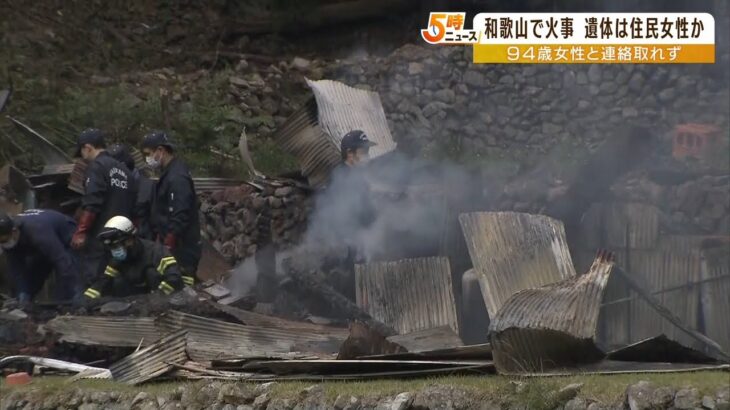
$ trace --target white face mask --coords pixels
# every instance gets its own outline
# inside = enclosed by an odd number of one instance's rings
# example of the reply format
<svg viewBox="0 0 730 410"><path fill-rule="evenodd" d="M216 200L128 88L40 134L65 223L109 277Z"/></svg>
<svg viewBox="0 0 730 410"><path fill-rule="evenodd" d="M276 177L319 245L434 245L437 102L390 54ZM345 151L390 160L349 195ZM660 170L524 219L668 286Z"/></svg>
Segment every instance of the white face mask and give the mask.
<svg viewBox="0 0 730 410"><path fill-rule="evenodd" d="M156 169L160 167L160 161L156 160L153 155L152 155L145 157L145 160L148 166L153 169Z"/></svg>

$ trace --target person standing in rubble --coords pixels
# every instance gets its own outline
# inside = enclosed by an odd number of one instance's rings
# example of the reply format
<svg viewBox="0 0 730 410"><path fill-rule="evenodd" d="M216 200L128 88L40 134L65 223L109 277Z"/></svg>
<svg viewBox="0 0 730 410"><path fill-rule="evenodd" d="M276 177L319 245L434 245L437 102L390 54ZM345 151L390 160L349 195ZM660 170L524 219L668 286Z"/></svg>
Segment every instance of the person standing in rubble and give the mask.
<svg viewBox="0 0 730 410"><path fill-rule="evenodd" d="M342 199L353 203L349 208L351 214L347 216L353 226L355 232L359 232L371 226L376 218L375 209L372 202L370 187L362 168L370 160L369 149L376 144L368 139L364 131L358 130L353 130L344 135L341 142L341 152L342 162L339 167L334 170L331 189L336 189L339 198L346 197Z"/></svg>
<svg viewBox="0 0 730 410"><path fill-rule="evenodd" d="M151 201L154 189L154 182L144 174L137 168L133 157L128 146L124 144L115 144L109 147L108 151L110 155L127 166L131 173L131 177L137 188L137 194L135 208L133 214L133 221L137 229L137 236L147 239L152 239L149 221L149 216Z"/></svg>
<svg viewBox="0 0 730 410"><path fill-rule="evenodd" d="M105 136L102 131L95 129L87 129L79 134L76 150L76 156L80 156L87 164L81 208L76 230L71 241L71 247L80 252L80 262L83 273L83 279L87 284L96 279L106 266L107 256L103 247L96 237L103 226L112 216L121 215L128 217L132 215L135 203L136 189L134 182L130 177L130 172L125 165L112 157L106 150Z"/></svg>
<svg viewBox="0 0 730 410"><path fill-rule="evenodd" d="M192 176L186 164L175 155L175 147L169 136L163 131L153 131L145 136L142 143L142 151L146 158L147 164L152 168L161 172L153 194L150 213L150 223L153 236L168 248L179 264L185 284L193 285L202 250L198 213L199 209Z"/></svg>
<svg viewBox="0 0 730 410"><path fill-rule="evenodd" d="M176 260L162 244L137 237L137 231L131 220L123 216L116 216L107 221L97 237L111 257L104 271L94 283L83 292L86 302L99 298L104 294L120 297L151 292L160 292L167 295L183 288L184 284Z"/></svg>
<svg viewBox="0 0 730 410"><path fill-rule="evenodd" d="M57 277L55 296L57 300L71 300L75 293L80 293L81 288L77 288L78 261L70 245L72 236L76 230L76 224L73 219L56 211L48 210L29 209L12 218L0 210L0 246L7 257L8 273L15 285L15 293L22 308L29 308L33 299L42 288L52 271L56 272Z"/></svg>

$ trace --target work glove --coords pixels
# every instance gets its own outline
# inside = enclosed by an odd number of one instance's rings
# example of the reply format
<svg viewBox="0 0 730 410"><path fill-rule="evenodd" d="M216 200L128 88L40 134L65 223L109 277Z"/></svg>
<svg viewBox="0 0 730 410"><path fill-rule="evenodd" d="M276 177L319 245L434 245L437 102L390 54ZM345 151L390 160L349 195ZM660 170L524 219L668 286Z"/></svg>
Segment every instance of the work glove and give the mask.
<svg viewBox="0 0 730 410"><path fill-rule="evenodd" d="M163 242L165 247L171 252L175 250L176 244L176 238L174 234L170 233L168 233L165 237Z"/></svg>
<svg viewBox="0 0 730 410"><path fill-rule="evenodd" d="M93 224L96 217L96 214L87 210L83 210L81 214L77 225L77 229L72 238L71 243L71 247L76 250L80 250L85 246L87 239L87 235Z"/></svg>

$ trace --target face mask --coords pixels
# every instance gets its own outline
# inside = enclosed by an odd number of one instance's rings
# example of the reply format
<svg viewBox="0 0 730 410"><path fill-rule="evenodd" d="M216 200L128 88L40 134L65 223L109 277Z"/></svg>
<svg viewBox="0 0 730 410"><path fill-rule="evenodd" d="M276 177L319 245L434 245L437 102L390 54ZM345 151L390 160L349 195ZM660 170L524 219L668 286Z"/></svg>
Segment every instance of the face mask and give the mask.
<svg viewBox="0 0 730 410"><path fill-rule="evenodd" d="M147 164L150 168L155 169L159 168L160 164L160 162L159 161L155 159L153 155L150 155L145 158Z"/></svg>
<svg viewBox="0 0 730 410"><path fill-rule="evenodd" d="M127 253L126 247L120 246L119 247L113 248L111 251L112 258L118 261L122 261L126 259Z"/></svg>

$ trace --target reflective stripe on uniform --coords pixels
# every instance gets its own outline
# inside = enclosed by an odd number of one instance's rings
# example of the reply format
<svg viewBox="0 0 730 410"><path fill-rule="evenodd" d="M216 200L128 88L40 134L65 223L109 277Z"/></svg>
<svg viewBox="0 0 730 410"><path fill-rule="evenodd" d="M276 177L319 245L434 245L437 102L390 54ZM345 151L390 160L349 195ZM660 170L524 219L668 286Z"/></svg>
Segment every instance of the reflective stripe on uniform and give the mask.
<svg viewBox="0 0 730 410"><path fill-rule="evenodd" d="M187 276L183 275L182 278L183 281L186 285L191 286L194 284L194 278L190 276Z"/></svg>
<svg viewBox="0 0 730 410"><path fill-rule="evenodd" d="M169 294L173 292L175 290L174 289L170 284L165 281L162 281L159 286L158 288L164 292L165 294Z"/></svg>
<svg viewBox="0 0 730 410"><path fill-rule="evenodd" d="M163 257L160 261L159 266L158 264L157 270L160 274L164 274L164 272L168 267L177 263L174 257L170 256L166 257Z"/></svg>
<svg viewBox="0 0 730 410"><path fill-rule="evenodd" d="M96 298L100 297L100 292L92 288L88 288L84 293L85 296L92 298Z"/></svg>
<svg viewBox="0 0 730 410"><path fill-rule="evenodd" d="M112 267L111 266L107 266L105 269L104 273L109 276L113 278L118 276L118 271Z"/></svg>

